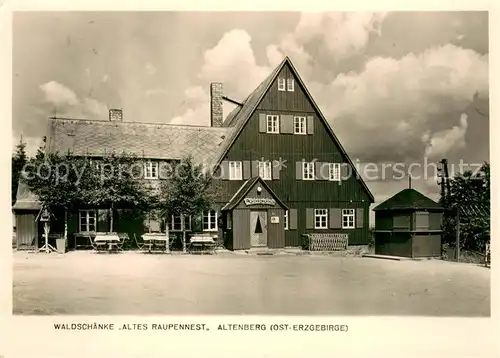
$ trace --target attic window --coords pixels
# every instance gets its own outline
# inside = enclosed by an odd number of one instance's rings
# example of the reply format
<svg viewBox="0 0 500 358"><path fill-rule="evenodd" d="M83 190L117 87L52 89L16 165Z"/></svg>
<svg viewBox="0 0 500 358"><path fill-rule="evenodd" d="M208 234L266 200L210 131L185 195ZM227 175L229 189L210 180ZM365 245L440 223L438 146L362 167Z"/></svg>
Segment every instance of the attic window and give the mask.
<svg viewBox="0 0 500 358"><path fill-rule="evenodd" d="M294 79L290 78L288 78L287 81L287 91L292 92L294 91Z"/></svg>
<svg viewBox="0 0 500 358"><path fill-rule="evenodd" d="M285 78L278 78L278 91L283 91L287 90L285 88Z"/></svg>

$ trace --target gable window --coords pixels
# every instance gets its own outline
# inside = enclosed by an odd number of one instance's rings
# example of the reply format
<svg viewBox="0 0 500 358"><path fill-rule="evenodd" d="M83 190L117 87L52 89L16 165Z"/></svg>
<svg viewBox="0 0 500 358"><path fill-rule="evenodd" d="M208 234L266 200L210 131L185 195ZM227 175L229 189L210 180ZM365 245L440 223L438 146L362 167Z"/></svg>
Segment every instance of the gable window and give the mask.
<svg viewBox="0 0 500 358"><path fill-rule="evenodd" d="M340 181L341 177L340 172L340 164L338 163L329 163L329 175L328 177L330 181Z"/></svg>
<svg viewBox="0 0 500 358"><path fill-rule="evenodd" d="M242 162L240 161L230 161L229 164L229 179L232 180L242 180L243 177L242 172Z"/></svg>
<svg viewBox="0 0 500 358"><path fill-rule="evenodd" d="M306 117L300 116L295 116L294 119L294 133L297 134L306 134Z"/></svg>
<svg viewBox="0 0 500 358"><path fill-rule="evenodd" d="M355 228L355 224L354 220L355 214L355 210L353 209L343 209L342 212L342 228L345 229L351 229Z"/></svg>
<svg viewBox="0 0 500 358"><path fill-rule="evenodd" d="M80 210L79 213L79 231L82 232L91 232L96 231L96 211L94 210Z"/></svg>
<svg viewBox="0 0 500 358"><path fill-rule="evenodd" d="M158 162L150 162L152 161L144 163L144 178L147 179L158 179Z"/></svg>
<svg viewBox="0 0 500 358"><path fill-rule="evenodd" d="M259 172L259 176L264 180L271 180L272 178L272 171L271 162L269 161L260 161L258 162Z"/></svg>
<svg viewBox="0 0 500 358"><path fill-rule="evenodd" d="M303 162L302 165L303 180L314 180L314 162Z"/></svg>
<svg viewBox="0 0 500 358"><path fill-rule="evenodd" d="M289 213L287 209L284 213L284 229L287 230L288 230L289 226L289 222L288 224L289 218Z"/></svg>
<svg viewBox="0 0 500 358"><path fill-rule="evenodd" d="M169 227L169 230L174 231L181 231L182 229L181 215L172 215L171 220ZM185 216L185 227L186 231L190 231L191 229L191 217L189 216Z"/></svg>
<svg viewBox="0 0 500 358"><path fill-rule="evenodd" d="M277 115L267 115L266 119L267 119L266 123L267 133L279 133L279 116Z"/></svg>
<svg viewBox="0 0 500 358"><path fill-rule="evenodd" d="M326 209L315 209L314 214L315 229L325 229L329 226L327 224L328 210Z"/></svg>
<svg viewBox="0 0 500 358"><path fill-rule="evenodd" d="M278 78L278 90L281 91L285 91L285 78Z"/></svg>
<svg viewBox="0 0 500 358"><path fill-rule="evenodd" d="M287 91L292 92L294 91L294 79L290 78L288 78L287 81Z"/></svg>
<svg viewBox="0 0 500 358"><path fill-rule="evenodd" d="M206 231L217 231L218 227L217 226L217 211L215 210L209 210L211 211L204 212L203 215L203 230Z"/></svg>

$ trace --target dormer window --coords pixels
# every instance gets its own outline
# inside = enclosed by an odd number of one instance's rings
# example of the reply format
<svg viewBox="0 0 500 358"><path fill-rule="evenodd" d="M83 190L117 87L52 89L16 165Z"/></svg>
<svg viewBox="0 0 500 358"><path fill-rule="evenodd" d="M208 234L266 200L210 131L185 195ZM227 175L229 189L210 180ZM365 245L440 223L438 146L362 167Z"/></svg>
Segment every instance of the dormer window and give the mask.
<svg viewBox="0 0 500 358"><path fill-rule="evenodd" d="M278 78L278 91L283 91L287 90L285 88L285 78Z"/></svg>
<svg viewBox="0 0 500 358"><path fill-rule="evenodd" d="M287 81L287 91L292 92L294 91L294 79L290 78L288 78Z"/></svg>

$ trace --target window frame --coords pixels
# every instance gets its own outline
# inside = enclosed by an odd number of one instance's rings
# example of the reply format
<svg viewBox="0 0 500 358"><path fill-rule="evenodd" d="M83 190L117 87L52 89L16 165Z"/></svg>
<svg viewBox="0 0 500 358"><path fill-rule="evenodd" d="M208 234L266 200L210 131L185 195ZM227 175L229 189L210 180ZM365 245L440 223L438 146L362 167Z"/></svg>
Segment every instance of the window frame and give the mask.
<svg viewBox="0 0 500 358"><path fill-rule="evenodd" d="M181 215L171 215L171 219L169 227L169 231L176 232L181 232L182 230L182 224ZM186 231L191 231L191 216L189 216L185 215L185 227ZM175 218L179 218L179 228L174 228L174 220Z"/></svg>
<svg viewBox="0 0 500 358"><path fill-rule="evenodd" d="M302 162L302 180L314 180L315 178L315 162ZM308 174L312 174L312 177L310 177L306 177L305 173L307 172L308 176L310 175ZM306 167L310 169L306 171L307 170L306 169Z"/></svg>
<svg viewBox="0 0 500 358"><path fill-rule="evenodd" d="M342 209L342 229L354 229L356 228L355 215L355 209ZM344 218L347 218L347 222L345 222ZM352 219L352 224L350 220L350 219Z"/></svg>
<svg viewBox="0 0 500 358"><path fill-rule="evenodd" d="M329 181L341 181L341 167L340 163L328 163L328 177ZM337 174L337 177L334 175Z"/></svg>
<svg viewBox="0 0 500 358"><path fill-rule="evenodd" d="M203 212L202 225L204 233L205 232L211 232L218 231L218 211L213 209L208 211ZM207 223L208 228L205 228L205 223ZM210 214L214 213L215 215L215 219L214 216ZM204 220L207 219L207 221Z"/></svg>
<svg viewBox="0 0 500 358"><path fill-rule="evenodd" d="M258 161L258 165L259 175L263 180L272 180L272 163L269 161ZM261 175L261 170L265 171L264 172L264 174L269 174L267 175Z"/></svg>
<svg viewBox="0 0 500 358"><path fill-rule="evenodd" d="M284 230L289 230L289 210L286 210L285 209L283 218L284 222Z"/></svg>
<svg viewBox="0 0 500 358"><path fill-rule="evenodd" d="M242 162L240 161L229 161L228 165L229 171L229 180L242 180L243 178L243 169Z"/></svg>
<svg viewBox="0 0 500 358"><path fill-rule="evenodd" d="M314 229L328 229L328 209L314 209ZM318 225L318 218L320 219L319 222L322 225Z"/></svg>
<svg viewBox="0 0 500 358"><path fill-rule="evenodd" d="M158 168L159 170L159 163L155 161L148 161L144 163L144 178L147 179L158 179L159 177Z"/></svg>
<svg viewBox="0 0 500 358"><path fill-rule="evenodd" d="M278 80L278 91L286 91L286 79L282 77L279 77Z"/></svg>
<svg viewBox="0 0 500 358"><path fill-rule="evenodd" d="M307 135L307 127L306 116L294 116L294 134L301 135ZM298 128L303 130L300 131L297 131ZM299 122L303 119L302 123ZM300 124L299 125L299 126L296 125Z"/></svg>
<svg viewBox="0 0 500 358"><path fill-rule="evenodd" d="M97 213L95 209L80 209L79 212L79 220L78 224L79 232L96 232L97 230ZM86 226L86 230L82 230L82 215L83 213L87 213L85 214ZM93 222L94 230L90 230L90 221L91 217L88 213L93 213L93 217L94 223Z"/></svg>
<svg viewBox="0 0 500 358"><path fill-rule="evenodd" d="M279 134L280 132L279 128L280 124L280 116L275 114L270 114L266 115L266 133L271 134ZM270 126L271 127L271 131L270 128ZM271 126L270 125L271 122Z"/></svg>
<svg viewBox="0 0 500 358"><path fill-rule="evenodd" d="M289 92L294 92L294 79L292 78L287 78L286 83L286 90Z"/></svg>

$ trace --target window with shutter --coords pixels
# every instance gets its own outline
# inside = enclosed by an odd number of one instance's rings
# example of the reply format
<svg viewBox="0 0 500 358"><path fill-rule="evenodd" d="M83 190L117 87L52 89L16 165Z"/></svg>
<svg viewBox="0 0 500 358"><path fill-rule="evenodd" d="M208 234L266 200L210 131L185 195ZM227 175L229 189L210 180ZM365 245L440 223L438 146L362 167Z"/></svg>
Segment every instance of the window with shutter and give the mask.
<svg viewBox="0 0 500 358"><path fill-rule="evenodd" d="M277 115L267 115L266 120L266 132L275 134L279 133L279 116Z"/></svg>
<svg viewBox="0 0 500 358"><path fill-rule="evenodd" d="M271 162L269 161L259 161L259 176L264 180L271 180L272 178L272 169Z"/></svg>
<svg viewBox="0 0 500 358"><path fill-rule="evenodd" d="M353 209L343 209L342 212L342 229L351 229L355 228L355 210Z"/></svg>
<svg viewBox="0 0 500 358"><path fill-rule="evenodd" d="M240 161L230 161L229 164L229 180L242 180L243 176L242 175L242 162Z"/></svg>
<svg viewBox="0 0 500 358"><path fill-rule="evenodd" d="M328 166L328 179L331 181L340 181L341 179L341 175L340 164L338 163L329 163Z"/></svg>
<svg viewBox="0 0 500 358"><path fill-rule="evenodd" d="M315 164L314 162L303 162L302 165L302 170L303 168L302 174L303 172L302 179L305 180L314 180L315 178L315 172L314 168Z"/></svg>
<svg viewBox="0 0 500 358"><path fill-rule="evenodd" d="M306 117L304 116L295 116L294 119L294 134L299 134L303 135L307 134L306 129Z"/></svg>
<svg viewBox="0 0 500 358"><path fill-rule="evenodd" d="M328 227L328 210L326 209L315 209L314 214L314 228L317 229L327 229Z"/></svg>

